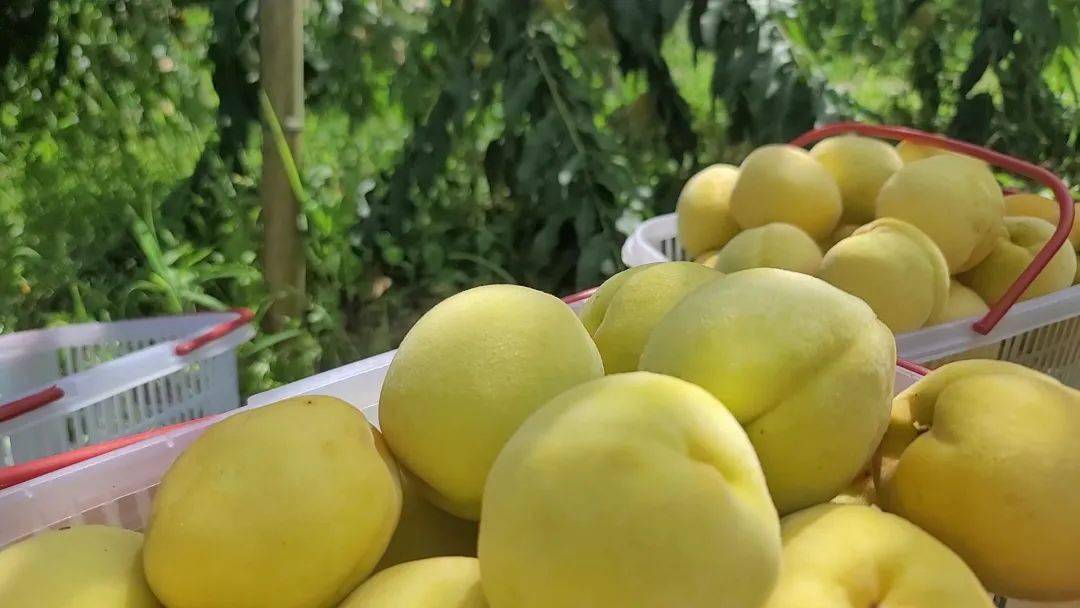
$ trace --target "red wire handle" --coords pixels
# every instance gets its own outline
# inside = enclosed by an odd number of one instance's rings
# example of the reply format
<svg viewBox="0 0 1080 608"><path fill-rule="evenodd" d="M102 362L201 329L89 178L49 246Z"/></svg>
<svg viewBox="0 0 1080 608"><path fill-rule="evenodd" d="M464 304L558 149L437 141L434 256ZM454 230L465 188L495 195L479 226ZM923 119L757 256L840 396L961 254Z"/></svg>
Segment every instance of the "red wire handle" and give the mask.
<svg viewBox="0 0 1080 608"><path fill-rule="evenodd" d="M0 422L4 422L12 419L22 414L35 410L48 404L56 401L63 397L65 393L59 386L53 385L35 393L20 398L0 406Z"/></svg>
<svg viewBox="0 0 1080 608"><path fill-rule="evenodd" d="M958 152L983 160L995 166L1039 182L1051 189L1060 206L1059 223L1053 235L1002 297L991 306L987 314L972 325L975 332L985 335L993 329L1045 267L1069 237L1074 217L1074 204L1068 189L1061 179L1046 169L1022 160L977 145L906 127L869 125L855 122L843 122L829 125L807 132L793 140L790 144L801 147L828 137L852 132L876 138L908 140Z"/></svg>
<svg viewBox="0 0 1080 608"><path fill-rule="evenodd" d="M146 439L205 420L205 418L199 418L104 442L99 443L15 465L0 468L0 490L4 489L35 478L139 442Z"/></svg>
<svg viewBox="0 0 1080 608"><path fill-rule="evenodd" d="M185 356L207 344L224 336L249 323L254 317L253 311L247 308L240 308L232 310L238 315L234 319L218 324L195 337L189 340L176 345L174 353L178 356Z"/></svg>

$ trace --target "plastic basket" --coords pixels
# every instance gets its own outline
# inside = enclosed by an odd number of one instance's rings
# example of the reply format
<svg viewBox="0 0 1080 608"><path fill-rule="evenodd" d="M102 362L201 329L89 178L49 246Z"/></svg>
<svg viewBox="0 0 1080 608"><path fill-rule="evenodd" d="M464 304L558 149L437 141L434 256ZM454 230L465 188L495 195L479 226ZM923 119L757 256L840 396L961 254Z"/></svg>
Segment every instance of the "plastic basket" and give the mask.
<svg viewBox="0 0 1080 608"><path fill-rule="evenodd" d="M225 313L212 313L105 323L91 323L24 332L0 337L0 466L17 464L123 436L232 409L239 405L235 348L253 336L250 310Z"/></svg>
<svg viewBox="0 0 1080 608"><path fill-rule="evenodd" d="M82 524L102 524L142 530L148 522L154 492L160 479L178 455L212 424L243 410L237 410L154 431L139 437L129 437L116 442L65 455L72 464L0 491L0 548L47 529ZM247 407L259 407L296 395L315 394L336 396L359 408L373 425L378 425L378 401L382 383L394 353L389 352L326 372L252 397ZM919 374L901 366L897 368L896 391L902 390L918 379ZM0 485L11 478L0 469ZM1010 602L1009 607L1019 608L1028 604Z"/></svg>
<svg viewBox="0 0 1080 608"><path fill-rule="evenodd" d="M234 410L62 454L19 466L0 468L0 548L48 529L85 524L104 524L142 531L148 523L154 494L161 478L178 456L209 426L242 410ZM312 394L335 396L358 408L372 424L378 427L378 402L384 378L396 351L390 351L253 396L248 401L247 408L260 407L293 396ZM896 368L895 392L899 392L918 380L928 370L901 359ZM997 598L997 605L1009 608L1048 608L1052 605ZM596 290L590 289L563 299L573 308L579 309ZM1080 602L1054 605L1064 608L1080 608Z"/></svg>
<svg viewBox="0 0 1080 608"><path fill-rule="evenodd" d="M814 130L794 140L791 144L802 146L834 135L851 132L885 139L907 139L952 150L982 159L995 166L1040 182L1052 190L1061 207L1059 225L1052 238L1000 300L992 304L988 313L981 318L973 317L896 335L899 357L934 368L967 355L1011 361L1046 373L1073 387L1080 387L1080 285L1038 298L1016 303L1019 296L1066 241L1072 225L1074 211L1073 202L1065 185L1047 170L978 146L907 128L871 126L858 123L842 123ZM677 238L677 220L675 214L666 214L644 221L623 244L622 259L630 267L649 263L688 259Z"/></svg>

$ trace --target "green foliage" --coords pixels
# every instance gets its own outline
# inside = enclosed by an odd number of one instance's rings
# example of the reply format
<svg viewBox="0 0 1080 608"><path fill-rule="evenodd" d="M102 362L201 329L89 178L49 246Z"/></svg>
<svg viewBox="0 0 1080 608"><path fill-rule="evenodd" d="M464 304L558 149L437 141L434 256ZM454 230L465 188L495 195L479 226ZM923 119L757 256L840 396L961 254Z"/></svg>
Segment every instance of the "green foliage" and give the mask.
<svg viewBox="0 0 1080 608"><path fill-rule="evenodd" d="M612 139L592 123L597 94L572 75L571 53L560 53L560 41L532 23L506 20L507 34L492 52L506 63L502 78L503 104L503 133L489 144L483 161L489 186L504 197L502 213L508 231L507 242L524 245L519 251L511 251L512 270L529 284L550 291L588 287L599 283L617 264L620 239L615 226L622 208L627 204L623 193L633 192L634 185L626 158L620 157ZM513 14L508 6L492 10Z"/></svg>
<svg viewBox="0 0 1080 608"><path fill-rule="evenodd" d="M622 0L611 2L595 1L584 6L602 10L619 52L619 64L624 73L644 72L648 83L653 110L664 126L667 146L674 157L695 156L698 144L697 134L693 130L690 108L678 89L667 61L662 53L663 41L677 23L683 11L684 0L665 0L659 3L648 0ZM692 17L692 23L699 22Z"/></svg>
<svg viewBox="0 0 1080 608"><path fill-rule="evenodd" d="M1075 28L1076 13L1057 18L1049 3L1034 3L1015 0L985 0L979 15L979 33L974 41L971 60L960 79L958 94L961 99L949 130L960 136L977 141L990 141L1019 156L1033 158L1061 167L1080 151L1076 138L1080 133L1079 115L1061 103L1043 73L1053 60L1062 40L1062 27ZM997 79L997 86L984 91L976 91L977 84L987 79ZM1075 49L1079 40L1073 35L1068 48ZM1072 19L1070 26L1065 26L1065 19Z"/></svg>
<svg viewBox="0 0 1080 608"><path fill-rule="evenodd" d="M753 145L788 140L813 127L820 110L815 104L823 97L814 93L806 75L795 62L790 43L781 28L780 20L788 16L769 4L740 1L719 3L696 0L691 9L691 38L699 48L708 49L718 57L713 71L712 88L714 96L724 103L732 124L730 135L734 140L749 140Z"/></svg>
<svg viewBox="0 0 1080 608"><path fill-rule="evenodd" d="M616 269L621 238L614 227L635 190L627 159L620 155L610 135L597 126L594 108L602 103L600 85L581 76L589 57L581 30L554 28L556 21L546 14L515 9L516 2L467 3L464 9L446 5L436 8L425 40L416 46L445 86L416 125L403 153L378 192L371 218L362 224L361 245L372 241L379 249L388 273L397 281L431 285L431 296L441 296L477 282L514 281L555 292L594 285Z"/></svg>
<svg viewBox="0 0 1080 608"><path fill-rule="evenodd" d="M671 210L682 184L693 171L710 162L737 162L752 146L789 139L817 124L842 119L903 124L950 134L1044 163L1075 183L1080 182L1080 6L1073 0L461 0L311 0L305 15L305 82L309 112L297 187L302 189L308 306L281 333L260 335L242 351L243 391L252 392L395 346L411 323L434 302L464 288L487 282L516 282L559 294L594 285L619 269L621 240L643 217ZM13 0L0 6L0 329L2 332L86 319L106 319L245 305L264 311L269 302L259 271L261 236L258 184L261 164L257 0L50 0Z"/></svg>
<svg viewBox="0 0 1080 608"><path fill-rule="evenodd" d="M871 105L885 122L911 125L987 145L1018 157L1040 161L1076 185L1080 178L1080 120L1077 84L1080 80L1078 20L1080 5L1070 0L993 0L944 2L876 0L849 2L838 0L815 0L799 3L799 16L786 26L810 52L806 53L831 81L849 87L855 100ZM890 73L886 96L880 96L881 73ZM810 24L828 24L816 29Z"/></svg>
<svg viewBox="0 0 1080 608"><path fill-rule="evenodd" d="M258 43L253 0L228 0L218 3L129 1L113 3L80 0L5 6L0 21L27 35L3 40L0 97L0 257L0 332L73 321L119 318L246 305L262 310L268 304L258 265L260 238L257 180L260 164L257 127ZM369 346L346 333L346 314L337 303L345 295L370 292L370 257L354 254L349 235L368 181L404 136L403 125L385 90L396 64L372 65L366 73L374 91L365 104L374 119L366 121L342 112L333 98L346 93L322 88L317 95L327 107L313 118L303 179L311 192L305 212L313 303L309 314L280 335L262 337L244 348L243 389L248 393L315 372L319 364L332 365L389 346L390 338L379 338ZM346 49L333 25L355 34L357 24L342 14L328 21L322 4L311 9L312 31L323 36L310 52L316 58L324 47ZM404 12L393 8L379 16L379 35L370 43L382 44L393 20ZM340 63L341 74L357 71ZM366 53L363 45L347 52Z"/></svg>
<svg viewBox="0 0 1080 608"><path fill-rule="evenodd" d="M3 289L0 293L0 327L5 330L48 323L92 310L106 316L117 313L118 295L140 270L135 258L137 246L128 228L127 209L146 210L148 202L165 200L175 176L189 174L212 125L205 117L215 98L204 63L205 46L200 41L206 22L181 18L160 2L132 2L110 5L94 2L55 2L42 9L48 24L31 54L15 54L0 69L4 97L0 107L0 203L9 238L1 238L5 263Z"/></svg>

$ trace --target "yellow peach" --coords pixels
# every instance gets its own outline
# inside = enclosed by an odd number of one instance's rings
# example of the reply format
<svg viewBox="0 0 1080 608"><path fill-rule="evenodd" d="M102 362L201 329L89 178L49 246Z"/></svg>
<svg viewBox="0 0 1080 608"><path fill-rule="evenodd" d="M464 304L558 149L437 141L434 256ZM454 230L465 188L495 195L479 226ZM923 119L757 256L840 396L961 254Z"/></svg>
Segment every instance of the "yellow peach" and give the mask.
<svg viewBox="0 0 1080 608"><path fill-rule="evenodd" d="M949 289L949 275L945 259L933 241L915 226L893 218L882 218L856 230L852 236L838 243L824 256L818 276L833 285L864 300L893 332L901 333L921 328L930 318L940 314L946 305Z"/></svg>
<svg viewBox="0 0 1080 608"><path fill-rule="evenodd" d="M403 563L380 572L366 581L351 594L338 608L488 608L481 586L478 560L470 557L438 557Z"/></svg>
<svg viewBox="0 0 1080 608"><path fill-rule="evenodd" d="M872 221L875 217L876 198L884 182L903 166L903 159L892 146L879 140L855 135L845 135L825 139L816 144L810 151L811 156L821 163L835 179L840 189L843 203L842 222L862 224Z"/></svg>
<svg viewBox="0 0 1080 608"><path fill-rule="evenodd" d="M780 223L773 223L743 231L730 240L713 258L711 266L724 273L731 273L751 268L766 267L783 269L808 274L814 274L821 263L822 255L817 243L802 230L790 224Z"/></svg>
<svg viewBox="0 0 1080 608"><path fill-rule="evenodd" d="M831 608L891 606L917 608L992 608L990 597L968 566L944 544L904 519L869 506L832 504L815 506L785 517L782 521L783 550L781 576L776 589L764 608Z"/></svg>
<svg viewBox="0 0 1080 608"><path fill-rule="evenodd" d="M683 187L676 206L677 222L677 233L682 247L693 257L711 249L718 249L739 232L739 227L731 216L729 206L731 193L739 173L739 169L731 165L717 164L708 167L694 175Z"/></svg>
<svg viewBox="0 0 1080 608"><path fill-rule="evenodd" d="M604 363L605 372L609 374L636 370L644 344L656 323L686 295L705 283L723 277L720 273L703 265L692 262L664 262L625 271L608 280L586 304L581 316L590 320L586 325L592 325L592 319L599 316L600 320L591 333Z"/></svg>
<svg viewBox="0 0 1080 608"><path fill-rule="evenodd" d="M1034 600L1080 600L1080 486L1072 482L1080 476L1080 392L1034 370L1003 361L960 361L939 368L895 397L894 418L884 442L890 453L881 461L879 497L883 507L905 518L937 537L964 559L990 591L1006 596Z"/></svg>
<svg viewBox="0 0 1080 608"><path fill-rule="evenodd" d="M144 579L142 564L143 535L134 531L99 525L86 525L60 530L50 530L0 550L0 606L34 608L161 608Z"/></svg>
<svg viewBox="0 0 1080 608"><path fill-rule="evenodd" d="M893 335L864 302L812 276L782 270L761 268L738 272L704 285L683 299L656 325L643 351L639 369L675 376L702 386L719 399L744 426L761 460L773 500L782 514L828 500L839 493L868 462L888 423L896 353Z"/></svg>
<svg viewBox="0 0 1080 608"><path fill-rule="evenodd" d="M949 154L935 156L907 164L886 181L878 195L876 212L878 217L893 217L908 222L926 233L939 247L947 262L952 275L972 268L988 255L999 233L1004 213L1004 206L1000 189L988 167L979 161L957 155Z"/></svg>
<svg viewBox="0 0 1080 608"><path fill-rule="evenodd" d="M1054 227L1047 221L1031 217L1007 217L1004 221L1008 236L997 240L989 255L976 266L958 277L960 281L972 289L987 303L997 302L1030 264L1035 256L1046 244L1054 233ZM1019 299L1024 300L1049 294L1071 286L1077 271L1077 255L1070 242L1065 242L1053 256L1047 265L1023 293Z"/></svg>
<svg viewBox="0 0 1080 608"><path fill-rule="evenodd" d="M380 421L383 434L399 463L417 478L423 496L436 505L462 518L479 520L482 491L491 463L518 426L548 399L577 384L603 375L603 362L585 327L568 305L551 295L521 286L491 285L467 290L442 301L420 319L406 335L389 368L380 397Z"/></svg>
<svg viewBox="0 0 1080 608"><path fill-rule="evenodd" d="M744 229L752 228L775 222L789 223L800 228L816 240L825 238L835 229L842 211L841 193L835 179L825 168L806 151L789 145L768 145L757 149L748 155L740 167L740 173L731 194L730 211L739 226Z"/></svg>
<svg viewBox="0 0 1080 608"><path fill-rule="evenodd" d="M669 376L638 372L608 376L576 387L556 397L527 420L507 444L491 470L484 497L479 546L481 581L492 608L587 608L610 607L659 608L713 608L717 606L759 606L770 593L779 568L779 524L758 460L744 431L720 402L702 388Z"/></svg>

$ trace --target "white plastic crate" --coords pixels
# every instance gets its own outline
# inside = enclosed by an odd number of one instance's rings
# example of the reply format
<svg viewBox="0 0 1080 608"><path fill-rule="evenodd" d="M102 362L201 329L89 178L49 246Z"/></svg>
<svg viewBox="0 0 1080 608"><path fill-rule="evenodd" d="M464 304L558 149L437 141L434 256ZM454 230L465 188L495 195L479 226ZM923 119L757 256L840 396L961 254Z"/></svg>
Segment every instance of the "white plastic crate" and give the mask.
<svg viewBox="0 0 1080 608"><path fill-rule="evenodd" d="M986 322L992 315L982 319L974 317L896 335L899 357L933 368L968 355L1014 362L1046 373L1073 387L1080 387L1080 284L1053 294L1014 304L990 303L993 308L1003 307L1008 313L989 324L990 330L984 334L974 330L975 322ZM843 123L812 131L794 141L793 145L803 145L830 135L848 132L857 132L870 136L913 139L921 143L929 143L973 155L1020 174L1041 181L1053 190L1059 199L1068 197L1068 192L1058 178L1041 168L971 145L908 129L893 127L875 127L853 123ZM678 240L676 213L655 217L640 224L623 244L622 261L630 267L657 262L687 260L688 256ZM1067 235L1071 222L1063 221L1054 237L1061 243Z"/></svg>
<svg viewBox="0 0 1080 608"><path fill-rule="evenodd" d="M209 426L243 409L224 413L73 452L37 462L44 473L12 485L8 485L23 476L33 475L34 471L6 471L0 467L0 548L48 529L85 524L104 524L142 531L148 523L154 494L161 478L178 456ZM325 395L337 397L358 408L373 425L379 427L378 404L383 381L396 351L390 351L250 397L247 408L259 407L298 395ZM915 367L901 361L896 370L895 392L899 393L922 377ZM997 598L998 606L1010 608L1080 608L1080 602L1054 603L1037 603ZM595 289L564 298L572 308L579 309Z"/></svg>
<svg viewBox="0 0 1080 608"><path fill-rule="evenodd" d="M159 431L130 445L113 450L0 491L0 548L50 528L84 524L102 524L142 530L148 522L153 496L160 479L182 451L213 423L244 410L236 410ZM360 409L371 423L378 427L378 401L383 381L394 353L387 353L353 363L249 398L248 407L260 407L293 396L312 394L337 396ZM918 374L898 366L895 391L899 392L918 379ZM1030 608L1051 606L1010 600L1007 608ZM1059 604L1071 608L1080 607L1080 603Z"/></svg>
<svg viewBox="0 0 1080 608"><path fill-rule="evenodd" d="M25 462L126 435L235 408L239 403L235 348L252 337L251 313L247 310L227 313L212 313L104 323L81 324L0 336L0 466Z"/></svg>

